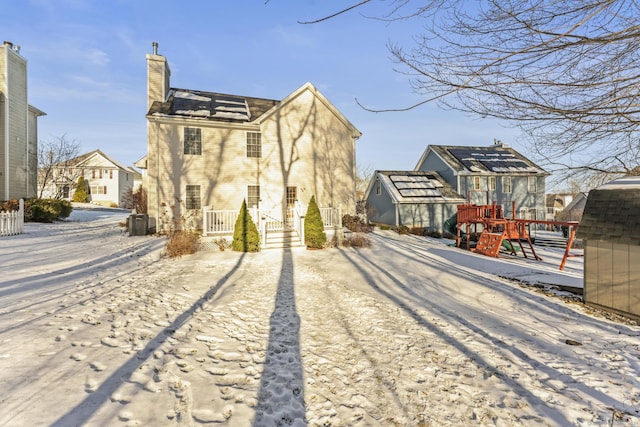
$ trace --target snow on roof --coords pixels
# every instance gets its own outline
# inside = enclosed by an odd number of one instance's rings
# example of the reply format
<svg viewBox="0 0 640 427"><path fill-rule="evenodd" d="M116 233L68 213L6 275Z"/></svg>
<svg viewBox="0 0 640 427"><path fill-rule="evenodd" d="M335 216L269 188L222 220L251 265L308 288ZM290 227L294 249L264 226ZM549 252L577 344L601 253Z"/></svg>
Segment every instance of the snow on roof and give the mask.
<svg viewBox="0 0 640 427"><path fill-rule="evenodd" d="M627 176L618 178L607 183L599 187L598 186L598 190L623 189L640 188L640 176Z"/></svg>

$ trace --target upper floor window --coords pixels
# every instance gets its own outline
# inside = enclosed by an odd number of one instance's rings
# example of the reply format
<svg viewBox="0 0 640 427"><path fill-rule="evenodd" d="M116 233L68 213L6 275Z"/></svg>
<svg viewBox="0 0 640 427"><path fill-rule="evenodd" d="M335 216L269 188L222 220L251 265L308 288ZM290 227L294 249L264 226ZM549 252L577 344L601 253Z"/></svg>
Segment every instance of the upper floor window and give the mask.
<svg viewBox="0 0 640 427"><path fill-rule="evenodd" d="M258 158L262 157L261 148L261 133L257 132L247 132L246 137L246 153L247 157L251 157Z"/></svg>
<svg viewBox="0 0 640 427"><path fill-rule="evenodd" d="M481 186L481 180L480 176L474 176L473 179L473 189L476 190L480 190Z"/></svg>
<svg viewBox="0 0 640 427"><path fill-rule="evenodd" d="M496 190L496 177L494 176L490 176L489 179L489 189L492 190Z"/></svg>
<svg viewBox="0 0 640 427"><path fill-rule="evenodd" d="M533 176L529 176L531 177L528 177L528 192L531 193L537 193L537 177Z"/></svg>
<svg viewBox="0 0 640 427"><path fill-rule="evenodd" d="M202 151L201 128L196 128L184 127L184 154L197 155L201 155Z"/></svg>
<svg viewBox="0 0 640 427"><path fill-rule="evenodd" d="M381 195L381 182L379 177L377 177L376 180L376 195Z"/></svg>
<svg viewBox="0 0 640 427"><path fill-rule="evenodd" d="M185 200L186 209L201 209L200 185L186 185L186 202Z"/></svg>
<svg viewBox="0 0 640 427"><path fill-rule="evenodd" d="M113 170L109 170L109 179L113 179Z"/></svg>
<svg viewBox="0 0 640 427"><path fill-rule="evenodd" d="M503 177L502 178L502 192L505 193L511 193L512 191L512 186L511 177L505 176Z"/></svg>

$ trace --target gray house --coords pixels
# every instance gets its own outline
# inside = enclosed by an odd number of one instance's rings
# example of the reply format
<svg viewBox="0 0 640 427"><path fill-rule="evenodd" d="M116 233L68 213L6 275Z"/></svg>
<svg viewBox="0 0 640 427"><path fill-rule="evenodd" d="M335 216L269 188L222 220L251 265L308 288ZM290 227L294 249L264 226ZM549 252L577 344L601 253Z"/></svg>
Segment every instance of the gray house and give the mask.
<svg viewBox="0 0 640 427"><path fill-rule="evenodd" d="M367 203L368 218L371 222L396 226L404 225L428 228L431 231L443 231L444 222L453 215L457 213L457 205L465 202L464 198L455 191L436 171L376 171L369 184L364 197Z"/></svg>
<svg viewBox="0 0 640 427"><path fill-rule="evenodd" d="M630 176L617 179L590 191L576 236L585 241L584 260L584 300L587 304L601 307L640 319L640 214L640 176Z"/></svg>
<svg viewBox="0 0 640 427"><path fill-rule="evenodd" d="M470 203L482 205L495 202L503 206L504 216L513 216L512 205L515 201L516 217L522 218L544 220L546 211L545 190L545 179L550 174L506 144L496 141L493 145L485 147L476 147L429 145L415 167L415 171L435 171Z"/></svg>

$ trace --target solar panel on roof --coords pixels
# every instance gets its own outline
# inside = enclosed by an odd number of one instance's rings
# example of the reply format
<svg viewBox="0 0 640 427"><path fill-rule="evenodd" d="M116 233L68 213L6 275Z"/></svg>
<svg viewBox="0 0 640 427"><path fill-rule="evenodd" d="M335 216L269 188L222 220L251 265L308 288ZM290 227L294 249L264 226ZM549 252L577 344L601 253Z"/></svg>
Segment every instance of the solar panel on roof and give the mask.
<svg viewBox="0 0 640 427"><path fill-rule="evenodd" d="M514 172L530 172L539 170L523 160L518 158L511 152L494 149L489 149L482 151L476 148L470 148L458 147L449 149L450 154L454 156L467 170L478 172L484 171L497 172L503 172L507 171Z"/></svg>
<svg viewBox="0 0 640 427"><path fill-rule="evenodd" d="M246 100L242 98L224 95L209 94L200 92L196 93L184 91L178 91L174 94L173 107L174 113L177 114L213 118L222 118L242 120L250 121L250 112Z"/></svg>
<svg viewBox="0 0 640 427"><path fill-rule="evenodd" d="M409 182L395 181L393 182L395 186L395 187L399 189L416 188L426 188L433 189L434 185L430 182L426 181L418 184L420 185L416 185L419 183Z"/></svg>
<svg viewBox="0 0 640 427"><path fill-rule="evenodd" d="M401 195L406 198L433 197L442 197L442 195L437 188L442 188L442 184L436 179L434 175L403 175L395 174L388 176L391 182Z"/></svg>

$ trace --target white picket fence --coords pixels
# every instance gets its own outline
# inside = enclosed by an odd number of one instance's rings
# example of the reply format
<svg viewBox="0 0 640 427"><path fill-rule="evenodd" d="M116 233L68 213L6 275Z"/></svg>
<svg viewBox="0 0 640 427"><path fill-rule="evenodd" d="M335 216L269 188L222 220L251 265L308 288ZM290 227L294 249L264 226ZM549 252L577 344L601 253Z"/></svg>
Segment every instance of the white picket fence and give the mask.
<svg viewBox="0 0 640 427"><path fill-rule="evenodd" d="M20 198L19 203L19 210L10 212L0 212L0 236L9 236L21 234L23 233L24 225L24 200Z"/></svg>

